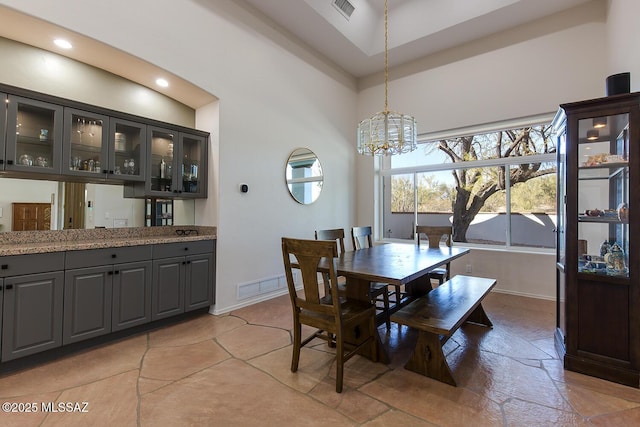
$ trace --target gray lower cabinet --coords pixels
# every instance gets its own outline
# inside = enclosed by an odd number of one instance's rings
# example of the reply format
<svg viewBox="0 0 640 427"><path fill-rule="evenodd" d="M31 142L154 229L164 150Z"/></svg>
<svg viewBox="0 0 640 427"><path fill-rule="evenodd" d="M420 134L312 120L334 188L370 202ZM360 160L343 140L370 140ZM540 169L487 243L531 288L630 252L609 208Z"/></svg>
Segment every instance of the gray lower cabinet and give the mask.
<svg viewBox="0 0 640 427"><path fill-rule="evenodd" d="M152 320L173 316L180 313L210 306L214 303L215 277L215 241L201 241L155 245L153 251L153 295Z"/></svg>
<svg viewBox="0 0 640 427"><path fill-rule="evenodd" d="M62 344L63 281L65 276L62 271L10 277L5 278L3 286L2 343L2 360L7 361L57 347Z"/></svg>
<svg viewBox="0 0 640 427"><path fill-rule="evenodd" d="M2 319L3 301L4 279L0 277L0 312L1 310L0 314L0 333L2 333ZM2 347L2 340L0 336L0 359L1 361Z"/></svg>
<svg viewBox="0 0 640 427"><path fill-rule="evenodd" d="M206 240L164 244L10 256L0 257L0 330L2 334L0 341L0 355L3 362L128 328L196 309L210 306L214 303L215 285L215 240Z"/></svg>
<svg viewBox="0 0 640 427"><path fill-rule="evenodd" d="M207 307L213 304L213 288L212 284L214 280L213 273L214 258L212 253L209 254L186 256L185 285L185 311L194 310L200 308Z"/></svg>
<svg viewBox="0 0 640 427"><path fill-rule="evenodd" d="M155 320L176 315L184 312L184 290L185 286L184 279L184 257L178 257L174 258L169 258L153 261L153 291L152 320Z"/></svg>
<svg viewBox="0 0 640 427"><path fill-rule="evenodd" d="M2 336L0 354L3 362L57 347L62 346L62 328L64 277L63 269L65 253L36 254L0 257L0 299L2 312L1 319Z"/></svg>
<svg viewBox="0 0 640 427"><path fill-rule="evenodd" d="M152 261L134 262L136 263L119 264L114 266L112 301L112 331L116 331L143 324L151 321L152 281Z"/></svg>
<svg viewBox="0 0 640 427"><path fill-rule="evenodd" d="M65 306L63 336L63 344L69 344L149 322L151 318L151 246L131 246L133 247L113 248L67 252L65 278Z"/></svg>
<svg viewBox="0 0 640 427"><path fill-rule="evenodd" d="M113 266L102 266L65 271L63 345L106 334L111 332L111 316L112 284Z"/></svg>

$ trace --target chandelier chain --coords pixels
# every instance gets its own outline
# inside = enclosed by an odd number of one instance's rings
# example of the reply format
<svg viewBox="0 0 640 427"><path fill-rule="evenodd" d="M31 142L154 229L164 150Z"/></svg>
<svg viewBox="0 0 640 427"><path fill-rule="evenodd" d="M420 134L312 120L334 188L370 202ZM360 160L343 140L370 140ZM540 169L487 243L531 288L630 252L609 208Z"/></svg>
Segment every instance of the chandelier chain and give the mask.
<svg viewBox="0 0 640 427"><path fill-rule="evenodd" d="M357 149L360 154L373 155L389 155L406 153L417 149L417 132L415 119L411 116L396 112L389 111L388 102L388 87L389 75L388 52L388 29L389 23L388 0L384 0L384 111L377 113L371 117L363 120L359 123L357 133Z"/></svg>
<svg viewBox="0 0 640 427"><path fill-rule="evenodd" d="M384 28L385 37L384 56L384 69L385 91L385 103L384 112L389 112L388 103L388 7L387 0L385 0L384 7L384 19L385 23Z"/></svg>

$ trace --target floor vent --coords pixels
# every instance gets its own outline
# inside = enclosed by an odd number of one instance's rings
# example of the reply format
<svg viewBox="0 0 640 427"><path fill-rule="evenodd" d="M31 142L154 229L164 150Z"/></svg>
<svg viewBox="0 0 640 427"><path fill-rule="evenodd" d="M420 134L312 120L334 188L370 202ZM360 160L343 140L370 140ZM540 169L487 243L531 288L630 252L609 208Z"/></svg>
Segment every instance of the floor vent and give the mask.
<svg viewBox="0 0 640 427"><path fill-rule="evenodd" d="M237 300L242 300L283 290L287 288L286 276L283 274L281 275L265 278L254 281L242 283L237 285ZM298 272L293 272L294 282L298 283Z"/></svg>
<svg viewBox="0 0 640 427"><path fill-rule="evenodd" d="M348 0L334 0L333 3L334 7L340 11L343 16L345 16L345 18L349 19L353 12L354 12L355 8Z"/></svg>

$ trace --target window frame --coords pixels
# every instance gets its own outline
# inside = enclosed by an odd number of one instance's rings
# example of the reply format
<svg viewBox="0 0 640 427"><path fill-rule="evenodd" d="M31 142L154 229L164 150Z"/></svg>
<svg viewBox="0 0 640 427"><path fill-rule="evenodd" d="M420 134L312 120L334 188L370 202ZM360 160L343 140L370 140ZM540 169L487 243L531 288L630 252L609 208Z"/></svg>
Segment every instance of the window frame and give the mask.
<svg viewBox="0 0 640 427"><path fill-rule="evenodd" d="M418 218L417 191L415 184L418 174L425 173L484 167L504 167L508 169L521 164L532 163L552 163L557 166L557 153L491 159L454 163L448 163L391 168L391 156L380 156L377 160L374 170L377 190L375 203L377 214L377 240L384 242L407 242L407 239L384 237L384 180L394 175L413 175L414 189L414 201L413 224L417 223ZM425 133L418 135L418 146L438 140L526 127L540 125L550 125L556 113L547 113L534 116L481 125L430 133ZM511 224L511 191L510 174L506 174L506 222L508 226L505 234L506 240L505 245L500 245L464 242L464 247L501 251L532 253L555 254L556 248L547 248L512 245ZM555 135L550 136L555 139Z"/></svg>

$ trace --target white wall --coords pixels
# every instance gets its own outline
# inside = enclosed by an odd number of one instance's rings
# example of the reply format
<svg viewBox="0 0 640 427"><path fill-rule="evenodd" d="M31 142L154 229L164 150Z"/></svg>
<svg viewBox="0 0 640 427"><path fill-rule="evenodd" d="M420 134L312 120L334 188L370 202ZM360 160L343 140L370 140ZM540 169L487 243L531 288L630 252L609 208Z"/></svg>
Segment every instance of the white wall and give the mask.
<svg viewBox="0 0 640 427"><path fill-rule="evenodd" d="M194 127L194 110L159 93L104 71L54 53L19 43L0 37L0 51L2 55L0 71L0 83L40 92L89 104L189 127Z"/></svg>
<svg viewBox="0 0 640 427"><path fill-rule="evenodd" d="M608 75L624 72L631 72L631 92L640 90L640 56L637 49L640 45L640 25L638 25L638 18L640 15L640 3L636 0L608 0L607 49L609 62L608 67Z"/></svg>
<svg viewBox="0 0 640 427"><path fill-rule="evenodd" d="M313 237L313 229L321 227L349 227L356 212L351 198L354 191L353 144L356 103L356 92L341 80L329 77L308 61L303 61L263 36L272 29L256 20L232 0L163 2L160 8L155 0L125 1L67 0L63 8L48 0L1 0L3 4L94 38L155 64L199 86L219 98L219 106L207 106L208 114L219 108L219 132L213 129L212 148L215 159L209 181L220 195L198 203L198 218L218 226L216 311L226 311L237 305L236 284L281 274L283 270L280 247L280 236ZM298 147L308 147L318 155L325 172L323 192L316 203L306 206L299 205L290 197L284 182L285 163L291 151ZM243 195L237 188L240 183L249 184L249 192ZM197 127L206 120L199 110Z"/></svg>

